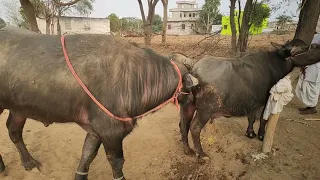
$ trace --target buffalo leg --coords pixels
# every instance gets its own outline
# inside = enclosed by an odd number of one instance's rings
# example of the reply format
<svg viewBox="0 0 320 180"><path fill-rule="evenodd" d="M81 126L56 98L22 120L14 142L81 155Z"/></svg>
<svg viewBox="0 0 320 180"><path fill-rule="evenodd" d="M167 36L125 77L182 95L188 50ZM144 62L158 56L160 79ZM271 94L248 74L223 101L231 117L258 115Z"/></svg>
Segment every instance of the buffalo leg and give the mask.
<svg viewBox="0 0 320 180"><path fill-rule="evenodd" d="M253 125L255 121L255 116L251 115L249 115L248 118L248 127L246 132L246 136L251 139L255 138L256 136L255 131L254 133Z"/></svg>
<svg viewBox="0 0 320 180"><path fill-rule="evenodd" d="M21 161L26 170L31 170L36 167L37 168L40 170L41 164L32 157L29 153L27 149L23 140L22 135L23 128L25 124L26 118L23 117L12 113L11 111L7 120L7 124L6 124L8 129L10 138L11 140L15 145L20 155Z"/></svg>
<svg viewBox="0 0 320 180"><path fill-rule="evenodd" d="M1 154L0 155L0 173L4 172L5 171L5 167Z"/></svg>
<svg viewBox="0 0 320 180"><path fill-rule="evenodd" d="M192 120L191 125L191 129L190 129L194 145L196 155L198 158L199 162L203 162L208 159L209 159L209 156L204 153L200 140L200 134L202 129L209 120L211 116L209 116L209 113L203 113L198 110L197 113L196 117Z"/></svg>
<svg viewBox="0 0 320 180"><path fill-rule="evenodd" d="M180 110L180 116L181 118L179 124L181 136L183 144L184 153L187 154L194 154L194 151L190 148L188 140L188 135L190 127L190 124L194 114L195 110L195 105L191 103L187 103L189 104L184 104Z"/></svg>
<svg viewBox="0 0 320 180"><path fill-rule="evenodd" d="M96 156L98 152L98 150L101 144L101 139L95 135L91 133L87 133L83 147L82 152L82 156L75 176L75 180L86 180L88 179L88 175L89 167L92 162Z"/></svg>
<svg viewBox="0 0 320 180"><path fill-rule="evenodd" d="M1 154L0 155L0 173L4 172L5 171L5 167ZM0 108L0 115L1 115L4 109L2 108Z"/></svg>
<svg viewBox="0 0 320 180"><path fill-rule="evenodd" d="M123 150L123 144L122 146L123 139L124 137L120 135L119 136L115 136L115 135L111 137L103 137L102 140L103 145L106 153L107 154L107 158L112 168L113 174L113 178L116 180L125 180L125 178L122 170L123 168L124 161Z"/></svg>

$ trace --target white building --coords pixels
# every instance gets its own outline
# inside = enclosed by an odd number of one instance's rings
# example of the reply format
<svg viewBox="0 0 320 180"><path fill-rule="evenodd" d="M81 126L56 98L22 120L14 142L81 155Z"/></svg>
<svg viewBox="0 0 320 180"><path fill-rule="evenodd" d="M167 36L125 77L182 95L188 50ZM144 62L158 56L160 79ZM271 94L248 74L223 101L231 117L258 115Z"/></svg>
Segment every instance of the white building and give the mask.
<svg viewBox="0 0 320 180"><path fill-rule="evenodd" d="M110 35L110 23L109 19L105 18L100 18L80 17L73 17L63 16L59 18L59 22L60 20L61 34L104 34ZM46 21L42 19L37 18L37 22L39 27L39 29L44 35L46 32ZM55 30L49 34L57 35L57 18L53 18L53 27L52 29L50 25L50 29L51 29Z"/></svg>
<svg viewBox="0 0 320 180"><path fill-rule="evenodd" d="M183 1L178 1L176 2L177 6L177 8L169 9L169 12L173 13L172 14L172 16L168 18L168 22L167 33L169 35L189 35L201 31L201 28L198 28L196 23L199 18L199 14L202 8L198 8L198 5L195 0L185 0Z"/></svg>

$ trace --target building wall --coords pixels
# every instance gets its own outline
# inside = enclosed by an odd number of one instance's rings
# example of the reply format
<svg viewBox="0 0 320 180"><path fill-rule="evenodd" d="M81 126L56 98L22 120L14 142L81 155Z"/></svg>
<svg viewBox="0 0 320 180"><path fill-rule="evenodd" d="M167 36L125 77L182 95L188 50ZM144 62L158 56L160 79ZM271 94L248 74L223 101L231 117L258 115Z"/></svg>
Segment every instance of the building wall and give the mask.
<svg viewBox="0 0 320 180"><path fill-rule="evenodd" d="M61 33L64 34L85 34L83 33L90 34L110 34L110 23L109 19L105 18L95 18L75 17L61 17L60 20ZM46 32L46 24L45 20L39 19L37 19L38 25L40 30L44 35ZM54 30L53 34L56 35L57 33L57 21L55 17L54 22Z"/></svg>
<svg viewBox="0 0 320 180"><path fill-rule="evenodd" d="M175 18L188 19L198 19L199 17L199 11L182 12L180 11L175 11L173 12L172 13L172 18L177 19Z"/></svg>
<svg viewBox="0 0 320 180"><path fill-rule="evenodd" d="M189 35L194 33L194 32L193 28L194 30L196 27L195 22L168 22L167 34L170 35ZM185 26L185 29L182 28L182 24L186 25Z"/></svg>
<svg viewBox="0 0 320 180"><path fill-rule="evenodd" d="M221 25L222 25L221 35L230 35L232 34L230 22L230 16L223 16ZM268 27L268 21L266 17L263 22L261 26L259 27L252 25L250 29L249 30L250 34L252 34L256 35L257 34L261 34L263 29ZM237 35L239 31L238 20L239 11L237 10L235 10L235 17L234 17L236 29ZM240 24L242 21L242 17L243 13L241 13L240 16Z"/></svg>

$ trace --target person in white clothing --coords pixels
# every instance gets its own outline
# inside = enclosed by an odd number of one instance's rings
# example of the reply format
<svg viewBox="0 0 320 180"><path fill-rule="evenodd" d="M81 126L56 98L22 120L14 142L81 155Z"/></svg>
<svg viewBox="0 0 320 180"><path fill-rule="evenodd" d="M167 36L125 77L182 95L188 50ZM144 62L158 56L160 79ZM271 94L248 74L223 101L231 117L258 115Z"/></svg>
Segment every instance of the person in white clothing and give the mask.
<svg viewBox="0 0 320 180"><path fill-rule="evenodd" d="M297 98L307 107L301 108L299 108L300 114L313 114L317 113L316 106L317 105L320 91L320 62L314 64L303 67L300 73L298 82L295 91ZM312 44L320 44L320 34L316 33L311 43Z"/></svg>

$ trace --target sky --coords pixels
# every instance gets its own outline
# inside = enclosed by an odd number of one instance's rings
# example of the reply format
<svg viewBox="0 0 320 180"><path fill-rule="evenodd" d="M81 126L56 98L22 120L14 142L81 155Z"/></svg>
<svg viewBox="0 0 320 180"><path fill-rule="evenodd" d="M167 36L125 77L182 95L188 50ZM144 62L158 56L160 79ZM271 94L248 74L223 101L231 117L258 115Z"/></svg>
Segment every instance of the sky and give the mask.
<svg viewBox="0 0 320 180"><path fill-rule="evenodd" d="M113 13L120 17L136 17L141 19L141 16L138 1L136 0L95 0L95 3L93 4L94 10L89 16L90 17L104 18ZM280 11L271 13L269 20L272 21L280 14L287 10L287 15L291 15L291 13L298 16L296 11L297 7L296 0L289 0L293 2L289 6L281 7ZM230 0L220 0L221 4L220 8L220 12L224 14L229 12ZM161 0L159 1L156 7L156 13L163 17L163 10ZM169 6L168 4L169 9L176 7L176 0L169 0ZM3 4L0 3L0 17L5 18L5 15L1 6ZM144 6L145 12L147 15L147 0L142 0ZM204 4L205 0L196 0L200 8ZM272 4L276 4L284 0L271 0ZM245 5L245 2L246 1L242 0L242 9ZM11 0L14 1L20 2L17 0ZM0 0L0 2L3 1L5 0ZM169 11L169 16L171 15ZM293 19L296 20L296 18Z"/></svg>
<svg viewBox="0 0 320 180"><path fill-rule="evenodd" d="M98 17L103 18L108 16L109 14L114 13L119 16L122 17L129 17L127 16L141 18L141 15L138 2L137 0L95 0L94 6L94 10L89 17ZM292 15L289 13L293 13L298 16L297 12L296 14L297 4L295 3L291 3L290 6L287 6L283 8L278 12L276 13L272 13L269 19L274 20L278 15L284 13L282 12L287 11L287 13L285 14ZM229 13L229 10L230 0L221 0L220 12L223 13ZM156 7L156 14L163 15L163 10L161 0L159 0L159 1ZM171 8L175 8L176 6L176 1L178 0L169 0L169 6L168 4L169 9ZM144 4L145 13L147 14L147 0L141 0ZM199 7L200 7L204 4L205 0L196 0L196 3L197 1ZM272 4L276 4L284 0L271 0ZM242 9L245 5L245 1L242 1ZM170 17L170 13L169 11L169 15ZM293 1L295 0L290 0Z"/></svg>

